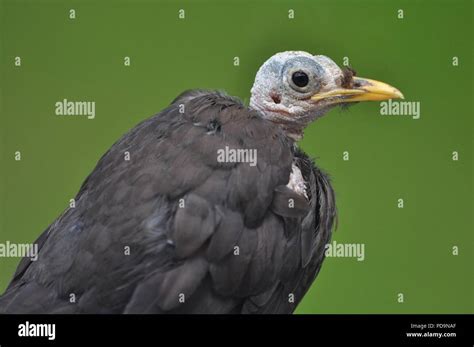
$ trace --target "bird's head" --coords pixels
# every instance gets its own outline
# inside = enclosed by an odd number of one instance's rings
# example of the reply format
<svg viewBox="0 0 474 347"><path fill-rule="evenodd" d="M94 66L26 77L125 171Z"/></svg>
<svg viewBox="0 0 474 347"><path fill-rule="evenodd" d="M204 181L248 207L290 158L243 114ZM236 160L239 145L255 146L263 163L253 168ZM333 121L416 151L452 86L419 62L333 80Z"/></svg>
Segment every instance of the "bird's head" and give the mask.
<svg viewBox="0 0 474 347"><path fill-rule="evenodd" d="M379 101L394 98L403 98L402 92L383 82L357 77L352 69L341 69L328 57L321 55L314 56L306 52L298 51L289 51L275 54L260 67L251 91L250 107L260 111L266 119L279 124L286 131L287 135L298 141L302 137L304 128L310 123L323 115L334 106L355 102L375 100Z"/></svg>

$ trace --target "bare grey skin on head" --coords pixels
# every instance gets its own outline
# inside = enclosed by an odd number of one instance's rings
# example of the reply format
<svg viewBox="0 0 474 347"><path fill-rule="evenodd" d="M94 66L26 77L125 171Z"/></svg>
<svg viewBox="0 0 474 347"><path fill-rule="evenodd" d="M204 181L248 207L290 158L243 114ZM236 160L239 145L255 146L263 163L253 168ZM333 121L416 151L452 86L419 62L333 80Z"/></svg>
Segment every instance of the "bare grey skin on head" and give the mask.
<svg viewBox="0 0 474 347"><path fill-rule="evenodd" d="M249 107L225 93L205 90L193 90L182 93L165 109L140 123L112 145L83 183L74 199L76 207L67 209L35 240L38 247L36 262L26 256L21 260L9 285L0 298L0 313L233 313L293 313L320 271L336 217L335 195L328 176L294 143L303 136L304 128L336 105L364 100L382 100L402 96L398 90L384 83L357 77L351 69L341 69L329 58L304 52L283 52L270 57L257 72ZM225 148L250 149L257 153L255 164L218 160L218 153ZM126 152L131 153L131 160L123 160ZM73 302L69 301L72 292L77 299Z"/></svg>
<svg viewBox="0 0 474 347"><path fill-rule="evenodd" d="M397 89L381 82L360 78L347 74L350 70L343 70L331 59L322 55L314 55L301 51L289 51L275 54L262 65L258 71L251 92L250 107L261 112L263 117L281 126L288 136L295 140L302 139L304 128L313 121L322 116L333 107L342 103L371 100L382 100L393 98L404 97Z"/></svg>

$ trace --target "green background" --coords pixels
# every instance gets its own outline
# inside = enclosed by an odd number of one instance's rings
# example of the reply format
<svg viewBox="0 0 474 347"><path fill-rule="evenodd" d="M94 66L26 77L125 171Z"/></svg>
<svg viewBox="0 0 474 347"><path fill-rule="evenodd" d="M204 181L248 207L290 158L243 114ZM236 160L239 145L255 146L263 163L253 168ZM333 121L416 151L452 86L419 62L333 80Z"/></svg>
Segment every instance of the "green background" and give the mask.
<svg viewBox="0 0 474 347"><path fill-rule="evenodd" d="M346 55L359 75L388 82L400 89L408 100L421 102L421 119L415 120L408 116L381 116L377 102L356 105L345 112L335 109L307 129L301 145L332 176L339 210L339 227L332 238L338 242L365 243L365 261L359 262L354 258L328 258L317 280L298 308L298 313L466 313L474 311L473 236L473 138L472 1L234 1L166 1L1 1L1 91L0 242L32 242L63 211L99 158L119 137L140 121L160 111L179 93L192 87L222 89L247 101L256 70L267 58L278 51L301 50L327 55L341 65ZM54 104L62 99L96 101L96 118L56 116ZM0 258L0 293L5 288L19 260L15 258ZM123 66L124 56L131 56L131 67ZM13 66L16 55L22 58L21 68ZM186 19L178 20L178 11L185 8ZM22 151L22 161L14 161L15 151ZM405 303L397 303L397 293L404 293ZM76 20L69 19L70 8L76 9ZM288 19L288 9L295 9L295 19ZM452 66L452 56L459 56L459 66ZM452 151L459 151L459 161L452 161ZM397 208L398 198L404 198L405 208ZM350 161L343 161L343 151L350 152ZM459 256L452 255L452 246L459 246ZM397 19L398 9L404 9L404 19ZM233 66L234 56L240 57L240 66Z"/></svg>

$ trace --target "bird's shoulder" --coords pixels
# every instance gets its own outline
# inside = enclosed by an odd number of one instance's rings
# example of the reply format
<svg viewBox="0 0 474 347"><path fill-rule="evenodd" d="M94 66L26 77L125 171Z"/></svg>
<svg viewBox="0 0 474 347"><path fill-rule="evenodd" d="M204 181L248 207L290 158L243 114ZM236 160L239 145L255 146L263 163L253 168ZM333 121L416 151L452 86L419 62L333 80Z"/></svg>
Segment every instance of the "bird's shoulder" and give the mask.
<svg viewBox="0 0 474 347"><path fill-rule="evenodd" d="M271 195L275 187L287 183L291 170L293 158L292 140L288 139L277 125L262 118L258 112L247 107L238 100L221 92L187 91L175 99L171 105L161 112L140 124L123 136L99 161L96 167L80 189L79 198L86 192L94 198L87 199L95 204L99 201L106 206L117 200L114 195L126 195L126 191L133 188L132 199L137 199L136 203L159 196L165 196L170 200L174 200L190 192L205 198L214 204L225 203L231 208L242 209L245 205L246 224L255 225L262 217L271 202Z"/></svg>

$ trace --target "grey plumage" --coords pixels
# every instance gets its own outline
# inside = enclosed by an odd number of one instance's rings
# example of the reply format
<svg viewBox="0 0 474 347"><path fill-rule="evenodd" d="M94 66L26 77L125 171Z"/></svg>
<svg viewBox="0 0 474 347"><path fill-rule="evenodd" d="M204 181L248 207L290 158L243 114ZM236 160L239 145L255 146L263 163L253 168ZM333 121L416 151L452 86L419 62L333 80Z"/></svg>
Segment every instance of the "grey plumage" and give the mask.
<svg viewBox="0 0 474 347"><path fill-rule="evenodd" d="M219 92L191 91L182 94L165 110L140 124L125 135L102 157L93 171L85 181L76 197L76 208L67 209L39 238L39 258L35 263L23 258L6 292L0 298L0 313L292 313L318 273L324 258L324 247L329 240L336 212L334 194L328 179L276 124L262 118L258 111L247 108L237 100ZM217 161L216 150L225 147L257 149L258 161L255 167L242 163L222 163ZM308 201L286 187L293 163L297 165L308 185ZM296 209L285 208L285 202L292 198L296 203ZM130 152L130 161L122 160L126 151ZM78 299L74 304L69 301L71 293ZM296 302L288 302L289 294L293 294ZM130 248L130 255L124 255L125 246ZM184 113L180 113L180 105L184 105ZM185 209L178 206L184 201Z"/></svg>

